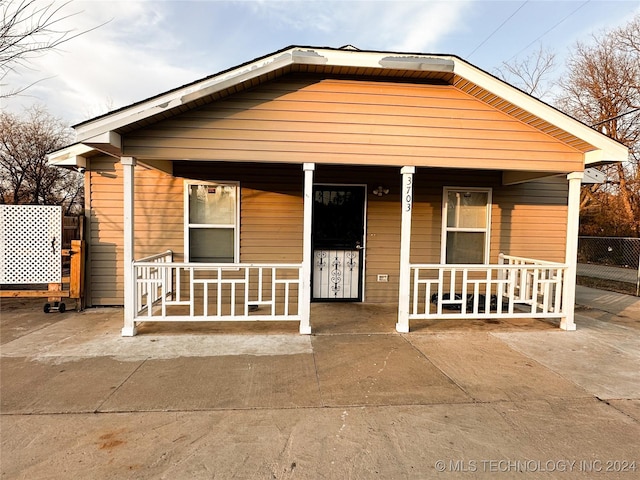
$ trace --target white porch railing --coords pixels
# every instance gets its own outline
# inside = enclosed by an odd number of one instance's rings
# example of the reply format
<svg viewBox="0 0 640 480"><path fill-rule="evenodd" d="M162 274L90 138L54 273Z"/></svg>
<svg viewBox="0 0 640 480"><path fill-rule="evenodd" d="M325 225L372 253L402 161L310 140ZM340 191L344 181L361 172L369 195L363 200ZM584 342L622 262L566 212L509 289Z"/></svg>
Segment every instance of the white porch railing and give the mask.
<svg viewBox="0 0 640 480"><path fill-rule="evenodd" d="M301 264L232 264L186 263L172 262L173 256L171 250L133 262L133 269L135 290L134 321L215 321L302 320L299 312L300 278Z"/></svg>
<svg viewBox="0 0 640 480"><path fill-rule="evenodd" d="M562 285L568 266L563 264L500 254L499 265L481 265L411 264L413 286L409 319L435 319L458 318L490 319L511 318L557 318L562 316Z"/></svg>

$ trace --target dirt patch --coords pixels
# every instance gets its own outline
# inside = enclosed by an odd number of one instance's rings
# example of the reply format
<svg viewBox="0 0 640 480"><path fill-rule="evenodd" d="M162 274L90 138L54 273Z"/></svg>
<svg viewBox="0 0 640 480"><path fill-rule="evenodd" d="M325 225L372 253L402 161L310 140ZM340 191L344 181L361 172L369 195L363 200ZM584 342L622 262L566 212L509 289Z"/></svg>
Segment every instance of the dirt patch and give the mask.
<svg viewBox="0 0 640 480"><path fill-rule="evenodd" d="M607 279L583 276L578 275L577 278L577 284L579 285L597 289L615 292L630 295L636 295L636 285L630 283Z"/></svg>

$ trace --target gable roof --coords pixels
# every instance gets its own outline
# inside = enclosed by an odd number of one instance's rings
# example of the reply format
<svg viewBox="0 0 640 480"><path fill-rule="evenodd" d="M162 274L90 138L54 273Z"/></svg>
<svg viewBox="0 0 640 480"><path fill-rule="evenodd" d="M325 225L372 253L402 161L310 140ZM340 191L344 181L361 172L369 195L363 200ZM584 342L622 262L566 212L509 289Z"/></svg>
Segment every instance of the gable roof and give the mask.
<svg viewBox="0 0 640 480"><path fill-rule="evenodd" d="M294 72L396 79L407 81L439 81L453 86L584 153L587 165L612 161L625 161L629 153L625 146L537 99L453 55L365 51L349 48L291 46L281 50L100 116L74 125L79 143L113 155L121 155L120 136L136 129L193 109L214 101ZM51 157L51 161L58 164L55 152ZM64 153L69 159L69 150Z"/></svg>

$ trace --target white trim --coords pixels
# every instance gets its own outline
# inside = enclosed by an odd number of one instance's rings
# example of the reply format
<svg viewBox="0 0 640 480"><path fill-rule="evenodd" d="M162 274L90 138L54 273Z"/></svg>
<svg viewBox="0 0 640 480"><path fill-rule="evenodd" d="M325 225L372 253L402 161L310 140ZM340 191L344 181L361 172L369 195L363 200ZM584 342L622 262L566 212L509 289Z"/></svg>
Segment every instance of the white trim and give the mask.
<svg viewBox="0 0 640 480"><path fill-rule="evenodd" d="M559 318L564 314L562 307L562 291L564 275L568 267L564 264L511 256L500 253L498 264L447 264L411 264L413 283L413 301L409 319L482 319L531 318Z"/></svg>
<svg viewBox="0 0 640 480"><path fill-rule="evenodd" d="M415 166L404 166L400 172L402 176L401 199L401 227L400 250L399 283L398 308L398 319L396 325L396 331L403 333L409 333L410 283L411 285L410 276L411 269L410 262L411 228L413 205L413 197Z"/></svg>
<svg viewBox="0 0 640 480"><path fill-rule="evenodd" d="M184 251L184 257L186 262L190 262L190 229L228 229L233 228L234 232L234 256L233 263L239 263L240 255L240 230L241 220L240 216L241 198L241 187L239 181L218 181L212 180L206 181L189 179L183 181L183 211L184 229L183 233ZM193 185L230 186L236 187L235 224L191 224L189 221L189 187Z"/></svg>
<svg viewBox="0 0 640 480"><path fill-rule="evenodd" d="M300 274L299 313L301 318L299 330L301 334L311 334L310 317L311 285L312 253L312 221L313 199L313 188L315 163L303 163L304 178L303 195L303 255Z"/></svg>
<svg viewBox="0 0 640 480"><path fill-rule="evenodd" d="M442 207L441 242L441 255L440 260L441 264L447 264L446 259L447 232L470 232L485 233L485 238L483 256L483 264L488 264L490 257L491 235L492 188L488 187L463 187L443 186ZM474 228L452 227L447 227L448 192L478 192L487 194L486 215L486 228Z"/></svg>
<svg viewBox="0 0 640 480"><path fill-rule="evenodd" d="M48 165L63 166L87 167L85 155L93 151L93 148L82 144L76 144L61 149L46 155Z"/></svg>
<svg viewBox="0 0 640 480"><path fill-rule="evenodd" d="M123 238L124 248L124 325L121 332L122 336L132 336L136 335L135 313L135 283L133 262L135 253L135 173L136 159L132 157L122 157L120 160L123 170L123 190L124 210L123 214L124 230Z"/></svg>
<svg viewBox="0 0 640 480"><path fill-rule="evenodd" d="M565 276L565 280L563 286L563 311L564 315L561 319L560 328L569 331L577 329L574 322L575 300L575 294L577 267L578 236L579 228L580 194L583 172L574 172L567 175L569 185L567 213L566 245L565 262L568 268Z"/></svg>

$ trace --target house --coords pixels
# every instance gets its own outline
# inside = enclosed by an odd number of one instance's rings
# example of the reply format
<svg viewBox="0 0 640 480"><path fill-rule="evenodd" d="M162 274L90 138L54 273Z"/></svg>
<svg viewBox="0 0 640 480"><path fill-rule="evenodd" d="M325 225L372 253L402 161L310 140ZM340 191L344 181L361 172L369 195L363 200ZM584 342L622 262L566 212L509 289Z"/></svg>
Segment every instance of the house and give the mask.
<svg viewBox="0 0 640 480"><path fill-rule="evenodd" d="M300 333L311 333L310 303L330 301L398 304L397 331L408 332L411 321L429 318L558 318L562 329L575 329L573 314L580 184L585 168L627 159L626 147L455 56L293 46L74 126L79 142L49 155L51 164L85 169L88 234L87 297L88 305L125 305L123 336L135 335L137 324L144 321L221 320L292 320L300 323Z"/></svg>

